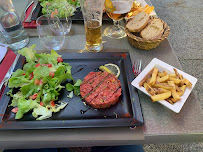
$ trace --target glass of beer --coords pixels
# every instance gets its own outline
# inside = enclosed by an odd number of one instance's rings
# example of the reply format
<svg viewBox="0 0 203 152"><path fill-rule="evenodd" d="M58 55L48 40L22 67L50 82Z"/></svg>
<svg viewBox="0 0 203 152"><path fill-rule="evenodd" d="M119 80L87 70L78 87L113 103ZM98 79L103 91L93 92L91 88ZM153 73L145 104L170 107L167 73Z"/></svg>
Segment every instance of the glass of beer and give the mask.
<svg viewBox="0 0 203 152"><path fill-rule="evenodd" d="M101 51L103 47L102 42L102 19L104 3L105 0L80 0L81 7L83 15L85 28L86 36L86 41L85 50L87 50L89 52L99 52Z"/></svg>
<svg viewBox="0 0 203 152"><path fill-rule="evenodd" d="M131 9L132 8L133 0L106 0L105 3L105 9L108 16L113 20L114 24L114 25L107 27L104 31L104 35L111 38L118 39L125 37L126 35L124 28L125 27L123 27L119 25L119 21L123 19Z"/></svg>

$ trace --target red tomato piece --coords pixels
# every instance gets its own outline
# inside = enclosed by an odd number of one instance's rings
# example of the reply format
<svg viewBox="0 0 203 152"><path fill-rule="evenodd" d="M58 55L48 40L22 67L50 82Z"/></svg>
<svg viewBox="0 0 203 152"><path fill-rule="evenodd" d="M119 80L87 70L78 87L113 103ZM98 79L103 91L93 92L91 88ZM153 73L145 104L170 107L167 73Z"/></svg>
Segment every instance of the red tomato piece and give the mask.
<svg viewBox="0 0 203 152"><path fill-rule="evenodd" d="M51 77L54 78L54 74L56 73L50 71L49 75L53 76Z"/></svg>
<svg viewBox="0 0 203 152"><path fill-rule="evenodd" d="M52 67L52 64L42 64L43 66Z"/></svg>
<svg viewBox="0 0 203 152"><path fill-rule="evenodd" d="M42 85L43 83L42 78L39 83L39 85Z"/></svg>
<svg viewBox="0 0 203 152"><path fill-rule="evenodd" d="M39 63L34 66L37 67L41 66L41 64Z"/></svg>
<svg viewBox="0 0 203 152"><path fill-rule="evenodd" d="M24 75L25 75L25 73L21 74Z"/></svg>
<svg viewBox="0 0 203 152"><path fill-rule="evenodd" d="M47 67L52 67L52 64L47 64Z"/></svg>
<svg viewBox="0 0 203 152"><path fill-rule="evenodd" d="M39 85L40 81L39 79L35 79L34 84Z"/></svg>
<svg viewBox="0 0 203 152"><path fill-rule="evenodd" d="M38 94L36 92L33 96L32 94L32 100L35 100L36 99Z"/></svg>
<svg viewBox="0 0 203 152"><path fill-rule="evenodd" d="M53 100L51 100L50 103L51 106L55 106L55 104Z"/></svg>
<svg viewBox="0 0 203 152"><path fill-rule="evenodd" d="M63 59L61 57L57 57L57 61L59 62L63 62Z"/></svg>
<svg viewBox="0 0 203 152"><path fill-rule="evenodd" d="M17 113L18 111L18 107L16 107L11 110L13 113Z"/></svg>
<svg viewBox="0 0 203 152"><path fill-rule="evenodd" d="M43 106L43 102L41 100L40 105Z"/></svg>
<svg viewBox="0 0 203 152"><path fill-rule="evenodd" d="M33 79L34 76L33 71L29 76L30 80Z"/></svg>

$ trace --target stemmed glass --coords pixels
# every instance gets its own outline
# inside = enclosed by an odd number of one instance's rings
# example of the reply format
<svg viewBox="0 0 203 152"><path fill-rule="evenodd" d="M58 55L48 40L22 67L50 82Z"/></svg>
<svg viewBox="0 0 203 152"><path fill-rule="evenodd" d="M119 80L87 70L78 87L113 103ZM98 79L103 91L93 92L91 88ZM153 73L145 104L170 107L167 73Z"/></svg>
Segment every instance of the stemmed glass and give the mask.
<svg viewBox="0 0 203 152"><path fill-rule="evenodd" d="M41 42L44 46L46 48L49 50L53 50L52 49L56 50L60 50L64 44L65 37L64 30L64 29L61 22L59 20L57 16L51 17L49 16L51 15L43 15L38 18L36 22L37 24L37 29L39 37Z"/></svg>
<svg viewBox="0 0 203 152"><path fill-rule="evenodd" d="M107 27L104 31L104 35L111 38L118 39L125 37L126 35L124 28L125 27L123 27L119 25L119 21L123 19L131 9L132 8L133 0L106 0L105 3L105 7L107 15L113 20L114 24L115 25Z"/></svg>

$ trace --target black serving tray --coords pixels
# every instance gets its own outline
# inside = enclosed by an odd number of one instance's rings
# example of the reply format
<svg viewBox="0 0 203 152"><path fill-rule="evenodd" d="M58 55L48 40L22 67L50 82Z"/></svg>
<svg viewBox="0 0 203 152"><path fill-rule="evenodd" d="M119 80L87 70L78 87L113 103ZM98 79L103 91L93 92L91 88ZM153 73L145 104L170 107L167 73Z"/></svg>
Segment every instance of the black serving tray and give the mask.
<svg viewBox="0 0 203 152"><path fill-rule="evenodd" d="M136 89L131 85L131 81L135 78L132 70L130 57L128 52L116 52L112 53L108 53L65 53L61 54L64 61L68 63L72 66L72 73L75 80L79 79L83 80L83 79L89 72L93 71L98 70L98 67L107 63L113 63L119 66L121 73L119 79L121 82L122 90L122 94L120 98L118 103L111 107L107 109L99 110L94 109L84 104L80 98L80 97L75 96L71 99L66 97L69 93L64 88L60 93L59 99L62 101L68 102L68 104L64 109L57 113L53 113L52 117L46 120L36 121L32 115L32 111L25 114L23 118L19 120L15 120L15 114L11 112L12 108L8 106L11 101L11 97L6 95L10 88L6 88L0 101L0 130L23 129L42 129L65 128L76 128L99 127L109 127L132 126L138 126L143 125L144 122L140 105L138 94ZM22 68L25 61L24 57L20 56L15 68L14 71ZM66 83L64 81L64 86Z"/></svg>
<svg viewBox="0 0 203 152"><path fill-rule="evenodd" d="M42 5L41 7L40 3L39 1L34 11L33 12L32 17L31 15L31 20L37 20L37 18L41 16L42 14L43 16L42 11ZM71 17L72 21L83 21L83 16L81 11L80 8L77 8L74 16ZM105 21L112 21L105 12L103 15L103 16L102 20ZM62 19L63 21L63 18Z"/></svg>

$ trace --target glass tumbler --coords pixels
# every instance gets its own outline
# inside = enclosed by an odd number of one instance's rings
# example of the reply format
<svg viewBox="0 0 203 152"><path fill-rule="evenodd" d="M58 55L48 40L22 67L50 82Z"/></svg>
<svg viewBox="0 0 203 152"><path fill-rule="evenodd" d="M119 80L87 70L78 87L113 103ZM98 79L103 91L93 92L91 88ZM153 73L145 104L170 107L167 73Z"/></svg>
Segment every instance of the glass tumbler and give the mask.
<svg viewBox="0 0 203 152"><path fill-rule="evenodd" d="M74 13L76 9L75 7L71 5L66 3L53 2L51 3L47 3L46 8L46 12L51 15L51 17L57 16L62 24L64 29L65 35L69 33L72 25L72 21L71 17Z"/></svg>
<svg viewBox="0 0 203 152"><path fill-rule="evenodd" d="M39 37L41 42L44 46L46 49L50 50L54 49L55 50L59 50L63 47L65 39L64 29L62 24L58 18L57 16L52 17L49 15L43 15L38 18L36 22L37 24L37 29Z"/></svg>
<svg viewBox="0 0 203 152"><path fill-rule="evenodd" d="M86 36L86 42L85 49L90 52L99 52L101 51L103 47L102 42L102 19L104 3L105 0L80 0L81 7L83 15L85 28Z"/></svg>

